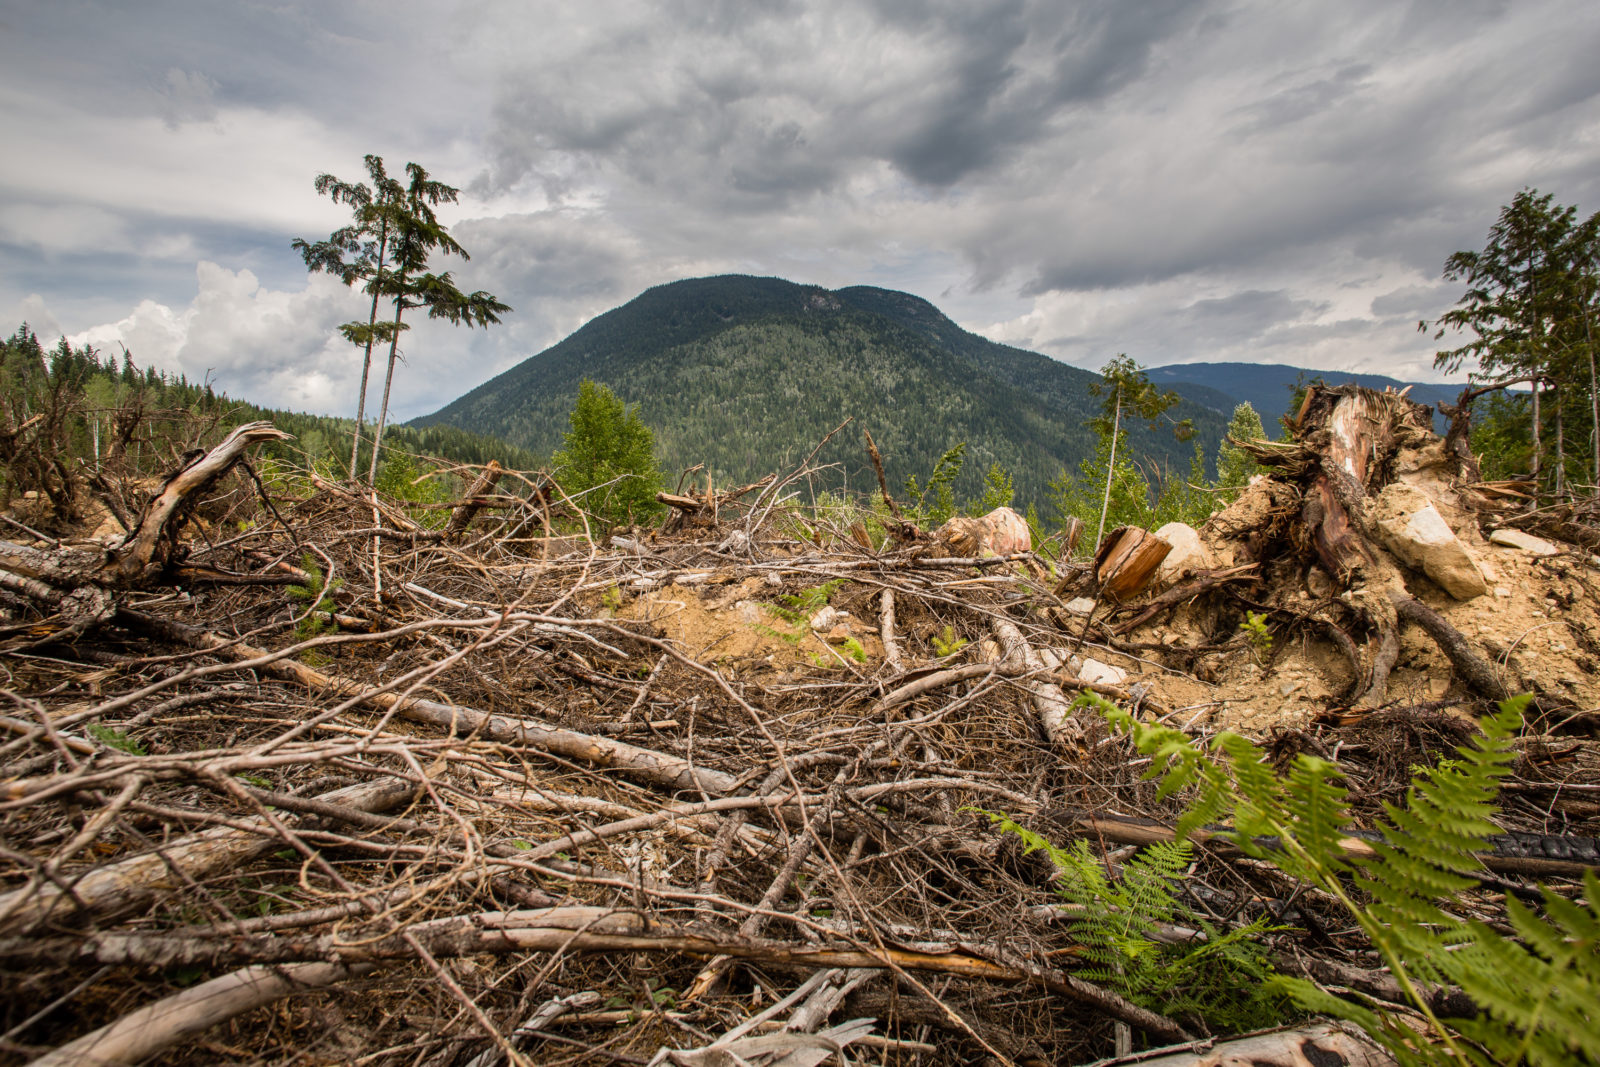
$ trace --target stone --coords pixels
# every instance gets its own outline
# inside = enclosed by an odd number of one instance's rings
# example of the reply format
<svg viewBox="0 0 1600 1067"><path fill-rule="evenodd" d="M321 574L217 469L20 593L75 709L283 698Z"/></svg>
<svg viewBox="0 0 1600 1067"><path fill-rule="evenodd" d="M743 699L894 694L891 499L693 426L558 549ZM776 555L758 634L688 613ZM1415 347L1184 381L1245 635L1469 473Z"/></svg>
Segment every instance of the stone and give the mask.
<svg viewBox="0 0 1600 1067"><path fill-rule="evenodd" d="M835 645L842 645L853 638L851 630L848 623L840 623L832 628L824 635L824 639L827 643Z"/></svg>
<svg viewBox="0 0 1600 1067"><path fill-rule="evenodd" d="M844 614L830 605L821 608L810 620L809 626L813 631L824 632L829 630L840 621Z"/></svg>
<svg viewBox="0 0 1600 1067"><path fill-rule="evenodd" d="M1065 603L1065 609L1070 613L1081 616L1088 616L1094 607L1094 601L1085 597L1078 597Z"/></svg>
<svg viewBox="0 0 1600 1067"><path fill-rule="evenodd" d="M1122 686L1126 680L1126 672L1115 666L1090 658L1085 658L1078 675L1079 680L1087 683L1112 686Z"/></svg>
<svg viewBox="0 0 1600 1067"><path fill-rule="evenodd" d="M1422 571L1455 599L1468 600L1488 593L1488 586L1476 562L1465 546L1460 542L1428 496L1414 486L1397 482L1384 488L1377 498L1372 514L1380 538L1393 554L1409 566Z"/></svg>
<svg viewBox="0 0 1600 1067"><path fill-rule="evenodd" d="M1496 545L1517 549L1538 556L1552 556L1560 554L1561 549L1551 542L1517 530L1503 528L1492 531L1489 536L1489 541Z"/></svg>
<svg viewBox="0 0 1600 1067"><path fill-rule="evenodd" d="M1153 583L1159 586L1171 586L1198 571L1212 568L1216 565L1209 551L1194 528L1182 522L1171 522L1155 531L1156 536L1171 545L1171 549L1157 569Z"/></svg>

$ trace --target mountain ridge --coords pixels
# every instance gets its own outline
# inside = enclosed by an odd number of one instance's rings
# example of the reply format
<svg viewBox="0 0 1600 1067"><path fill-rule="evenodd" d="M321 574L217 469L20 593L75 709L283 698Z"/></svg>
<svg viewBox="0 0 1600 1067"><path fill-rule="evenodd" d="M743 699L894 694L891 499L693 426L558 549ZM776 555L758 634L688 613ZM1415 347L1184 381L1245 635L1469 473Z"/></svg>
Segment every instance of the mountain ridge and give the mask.
<svg viewBox="0 0 1600 1067"><path fill-rule="evenodd" d="M1013 475L1019 507L1046 502L1049 481L1093 453L1096 439L1087 424L1101 404L1089 391L1099 374L966 331L930 302L912 294L863 284L833 290L772 277L722 275L664 283L596 317L565 338L408 426L447 424L490 434L546 456L560 447L579 382L587 377L639 408L656 435L658 453L669 472L704 462L716 484L754 479L801 457L849 415L859 427L830 441L817 460L832 467L815 486L872 486L858 429L871 430L884 454L893 491L910 475L924 481L940 454L961 440L968 443L966 466L954 487L958 498L976 497L990 463L998 463ZM1168 421L1191 420L1209 465L1236 403L1250 401L1272 433L1297 379L1402 386L1396 379L1266 364L1194 363L1148 368L1151 382L1182 397ZM1134 420L1131 450L1151 467L1187 473L1195 444L1178 441L1167 426L1149 427ZM1425 403L1452 387L1418 384L1412 394Z"/></svg>
<svg viewBox="0 0 1600 1067"><path fill-rule="evenodd" d="M877 438L895 491L909 475L924 480L941 453L962 440L968 444L966 468L954 487L958 497L977 496L990 463L1003 465L1015 479L1019 506L1044 502L1049 480L1093 451L1094 435L1086 424L1100 406L1087 390L1099 375L971 334L919 296L865 285L833 290L773 278L729 275L667 283L595 318L566 338L411 425L448 423L498 435L518 445L547 453L559 446L579 380L586 377L610 387L623 400L639 404L668 470L706 461L719 483L759 476L805 453L848 415ZM821 485L872 484L857 430L831 441L817 461L839 466ZM1177 442L1168 430L1134 427L1135 448L1158 463L1186 471L1194 445ZM1222 431L1225 415L1187 403L1174 417L1194 419L1209 456Z"/></svg>

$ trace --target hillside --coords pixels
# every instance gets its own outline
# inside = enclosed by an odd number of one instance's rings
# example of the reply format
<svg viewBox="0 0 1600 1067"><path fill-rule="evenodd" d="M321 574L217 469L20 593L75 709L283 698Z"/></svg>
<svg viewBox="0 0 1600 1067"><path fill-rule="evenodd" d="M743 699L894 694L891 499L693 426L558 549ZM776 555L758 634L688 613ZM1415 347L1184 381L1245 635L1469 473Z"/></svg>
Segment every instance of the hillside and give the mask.
<svg viewBox="0 0 1600 1067"><path fill-rule="evenodd" d="M1375 389L1411 387L1410 398L1436 409L1440 401L1453 402L1461 393L1462 385L1439 383L1412 383L1380 375L1300 368L1286 365L1229 362L1215 363L1197 362L1152 368L1147 372L1152 381L1200 404L1228 411L1237 403L1248 402L1255 408L1270 432L1277 433L1277 419L1287 411L1293 388L1319 378L1331 385L1354 383ZM1436 428L1443 429L1443 419L1436 414Z"/></svg>
<svg viewBox="0 0 1600 1067"><path fill-rule="evenodd" d="M669 471L705 461L719 481L754 479L774 469L786 457L797 459L848 415L875 434L896 487L912 474L924 479L941 453L960 440L968 443L966 470L955 488L958 496L976 496L989 463L998 462L1013 474L1019 503L1043 502L1048 481L1092 451L1096 439L1086 423L1098 406L1087 388L1098 376L1037 354L994 343L962 329L927 302L905 293L868 287L828 290L772 278L725 276L670 283L648 291L411 426L462 425L544 454L558 447L580 381L587 376L639 406ZM849 485L866 485L869 479L858 428L832 441L818 461L841 464ZM1137 428L1135 450L1186 471L1194 445L1177 442L1169 431ZM1192 419L1209 455L1225 426L1225 413L1185 401L1173 415Z"/></svg>

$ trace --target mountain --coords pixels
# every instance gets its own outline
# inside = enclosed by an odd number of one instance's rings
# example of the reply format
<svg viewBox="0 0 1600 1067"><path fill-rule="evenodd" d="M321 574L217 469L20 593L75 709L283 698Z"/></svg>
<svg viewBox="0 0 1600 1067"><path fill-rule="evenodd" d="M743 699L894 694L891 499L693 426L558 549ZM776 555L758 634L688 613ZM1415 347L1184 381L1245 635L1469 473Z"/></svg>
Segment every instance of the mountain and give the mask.
<svg viewBox="0 0 1600 1067"><path fill-rule="evenodd" d="M1287 412L1295 386L1320 378L1332 386L1353 382L1376 389L1411 387L1410 398L1436 408L1435 424L1442 431L1446 421L1436 413L1439 401L1453 403L1461 391L1462 385L1441 383L1409 383L1380 375L1308 369L1276 364L1220 363L1197 362L1150 368L1147 373L1151 381L1197 403L1231 415L1232 407L1242 402L1250 402L1271 435L1279 432L1278 419Z"/></svg>
<svg viewBox="0 0 1600 1067"><path fill-rule="evenodd" d="M722 276L663 284L596 318L565 339L411 425L468 427L546 455L560 446L580 380L588 377L638 406L669 472L704 462L719 485L750 480L797 462L848 415L856 421L820 451L816 463L839 465L819 478L818 486L872 487L860 430L870 430L883 453L894 492L912 475L924 482L941 453L958 442L967 442L966 466L954 489L958 499L978 496L988 466L996 461L1013 475L1018 506L1044 501L1048 481L1093 451L1096 437L1087 424L1100 405L1087 389L1098 375L964 331L925 300L901 292L861 286L832 291L773 278ZM1186 472L1195 445L1176 441L1169 429L1134 426L1133 451ZM1232 410L1185 400L1171 414L1193 420L1200 441L1210 456Z"/></svg>

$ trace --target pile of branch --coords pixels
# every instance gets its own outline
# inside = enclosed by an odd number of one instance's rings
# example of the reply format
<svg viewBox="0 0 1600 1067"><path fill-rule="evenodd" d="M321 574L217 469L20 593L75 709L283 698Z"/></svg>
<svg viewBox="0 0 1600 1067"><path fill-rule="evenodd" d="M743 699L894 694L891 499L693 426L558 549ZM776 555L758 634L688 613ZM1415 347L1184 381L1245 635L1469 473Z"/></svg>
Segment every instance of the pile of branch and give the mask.
<svg viewBox="0 0 1600 1067"><path fill-rule="evenodd" d="M1055 602L1043 573L1000 558L927 560L911 549L876 552L816 519L797 537L775 479L705 503L716 525L603 543L550 536L536 502L432 519L397 502L307 479L304 497L260 502L249 529L228 539L189 537L182 514L239 469L249 445L276 431L244 427L171 477L121 546L7 545L0 562L7 602L0 825L0 968L6 991L0 1057L54 1064L161 1062L576 1063L817 1063L841 1048L856 1062L1080 1063L1115 1049L1119 1035L1197 1062L1204 1020L1165 1017L1083 977L1045 870L1007 850L973 808L1002 809L1089 839L1109 865L1126 856L1112 813L1169 828L1174 817L1127 748L1069 702L1084 687L1136 702L1142 694L1079 682L1065 666L1067 638L1034 605ZM638 588L695 598L711 577L779 593L845 580L835 601L876 628L882 659L743 676L711 649L673 642L618 601ZM1184 894L1222 926L1275 914L1284 957L1313 956L1353 971L1374 966L1329 907L1223 850L1204 847ZM1342 1046L1368 1056L1348 1035L1309 1030L1257 1041L1254 1063ZM1533 792L1509 814L1528 833L1550 832L1549 807ZM930 643L936 633L963 634L969 651L942 660Z"/></svg>

